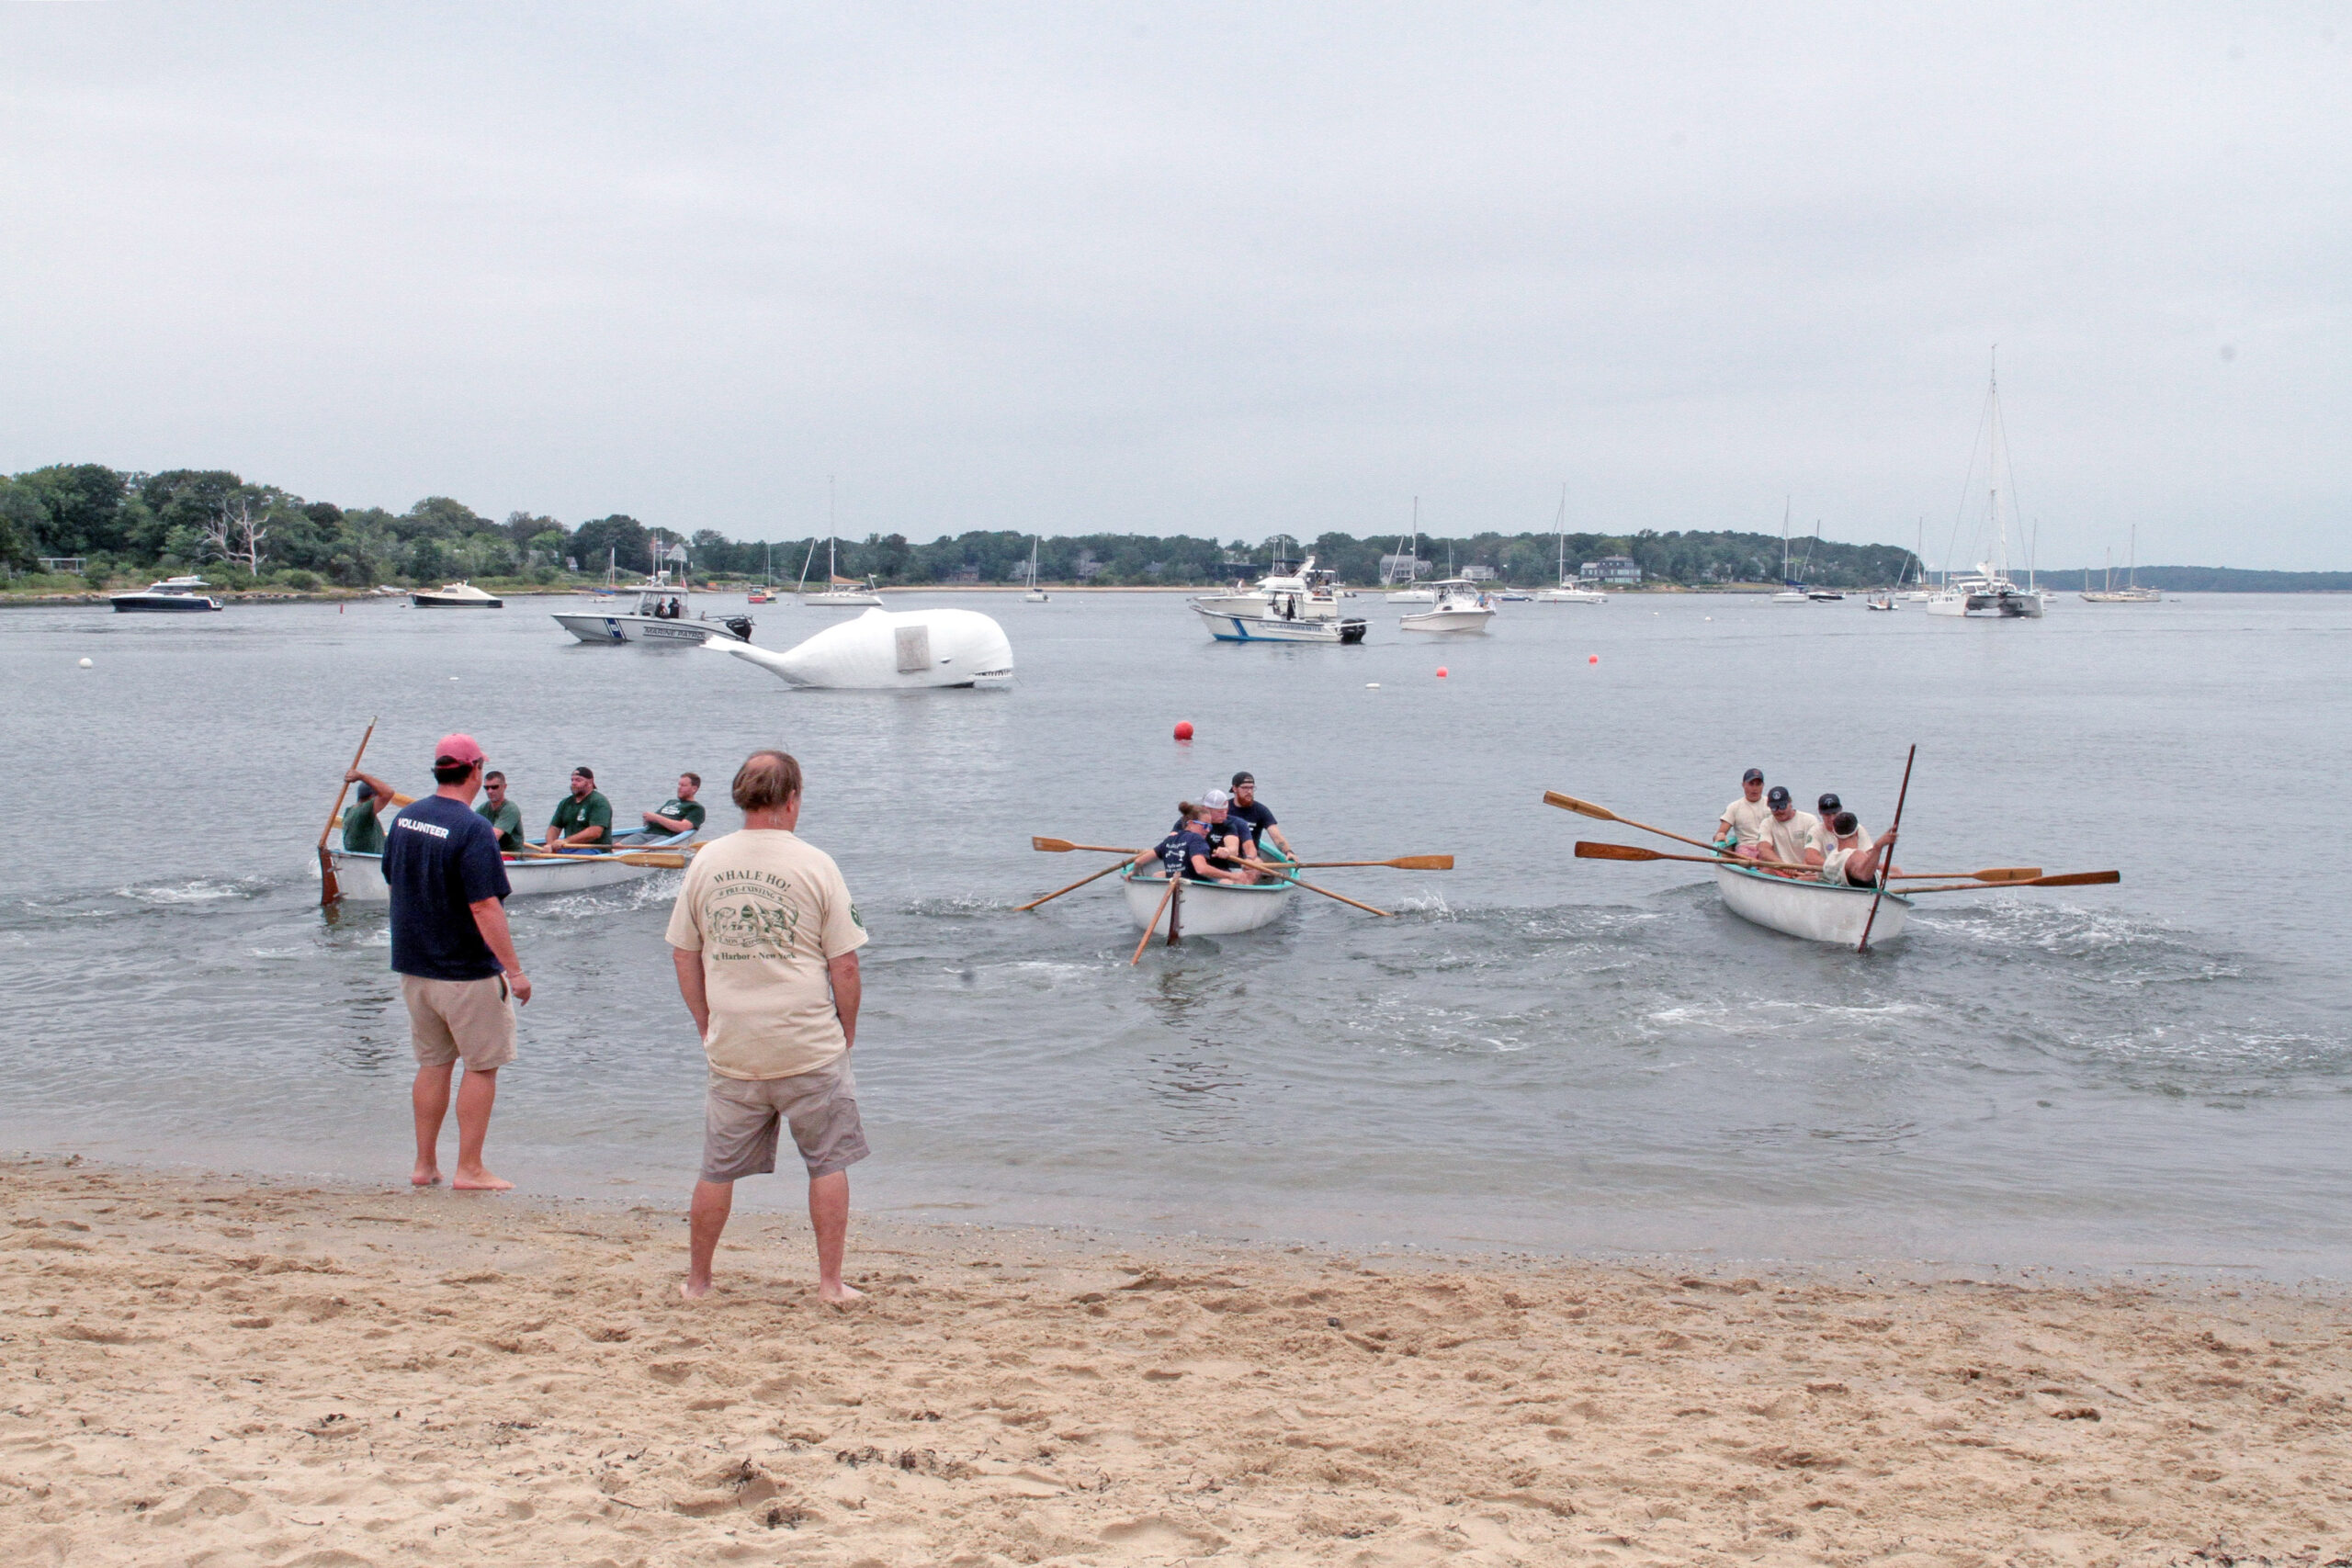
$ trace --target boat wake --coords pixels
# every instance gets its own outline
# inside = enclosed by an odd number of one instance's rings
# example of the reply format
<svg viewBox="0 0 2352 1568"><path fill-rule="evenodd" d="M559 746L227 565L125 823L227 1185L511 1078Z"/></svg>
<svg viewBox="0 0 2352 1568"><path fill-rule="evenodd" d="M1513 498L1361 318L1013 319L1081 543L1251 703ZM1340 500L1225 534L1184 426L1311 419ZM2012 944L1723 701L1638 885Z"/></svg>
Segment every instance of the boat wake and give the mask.
<svg viewBox="0 0 2352 1568"><path fill-rule="evenodd" d="M270 879L246 876L230 882L200 877L185 883L146 886L124 886L112 889L114 897L150 906L164 907L212 904L229 900L249 900L262 897L277 885Z"/></svg>

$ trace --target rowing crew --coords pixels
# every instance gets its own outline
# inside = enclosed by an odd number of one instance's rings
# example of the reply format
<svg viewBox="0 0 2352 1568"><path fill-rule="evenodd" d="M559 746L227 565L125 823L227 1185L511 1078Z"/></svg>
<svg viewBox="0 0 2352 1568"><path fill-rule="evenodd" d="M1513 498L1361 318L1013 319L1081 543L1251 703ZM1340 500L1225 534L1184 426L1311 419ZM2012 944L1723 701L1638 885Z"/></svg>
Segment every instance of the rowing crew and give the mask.
<svg viewBox="0 0 2352 1568"><path fill-rule="evenodd" d="M542 852L585 854L608 852L615 843L670 839L702 829L707 809L695 799L702 779L692 771L679 775L675 794L660 807L642 811L643 827L617 839L613 834L613 809L606 796L596 789L594 771L583 764L571 772L568 794L559 802L548 824ZM401 798L384 781L354 769L345 774L346 782L357 784L356 803L343 813L342 841L346 853L380 854L385 844L380 815ZM519 807L508 798L506 774L492 771L482 777L483 801L473 808L496 831L499 852L506 857L531 852Z"/></svg>
<svg viewBox="0 0 2352 1568"><path fill-rule="evenodd" d="M1139 869L1158 860L1164 876L1246 886L1289 879L1260 856L1261 844L1270 840L1282 857L1295 861L1296 853L1281 830L1271 809L1256 798L1256 782L1253 774L1244 771L1232 776L1230 791L1210 788L1198 802L1182 802L1174 829L1153 848L1137 852L1132 863Z"/></svg>
<svg viewBox="0 0 2352 1568"><path fill-rule="evenodd" d="M1743 774L1742 795L1727 805L1715 829L1714 848L1722 854L1761 863L1756 869L1784 877L1810 877L1837 886L1871 886L1878 883L1883 861L1887 875L1900 874L1889 855L1898 834L1894 830L1875 840L1836 794L1826 792L1817 798L1818 814L1799 809L1785 785L1766 786L1764 772L1752 766Z"/></svg>

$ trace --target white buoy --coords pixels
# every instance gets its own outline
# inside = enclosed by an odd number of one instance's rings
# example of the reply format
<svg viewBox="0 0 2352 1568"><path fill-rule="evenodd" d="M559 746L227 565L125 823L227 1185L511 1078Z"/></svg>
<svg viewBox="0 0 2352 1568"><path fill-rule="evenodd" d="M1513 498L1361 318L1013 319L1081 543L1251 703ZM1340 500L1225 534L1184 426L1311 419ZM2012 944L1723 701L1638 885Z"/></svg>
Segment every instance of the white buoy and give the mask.
<svg viewBox="0 0 2352 1568"><path fill-rule="evenodd" d="M831 689L903 689L996 683L1012 678L1014 660L1009 640L995 619L978 612L952 608L895 613L876 608L830 627L781 654L731 639L712 638L700 646L707 650L725 653L767 669L796 686Z"/></svg>
<svg viewBox="0 0 2352 1568"><path fill-rule="evenodd" d="M94 667L91 658L85 657L79 660L79 667L83 669L90 669Z"/></svg>
<svg viewBox="0 0 2352 1568"><path fill-rule="evenodd" d="M1366 683L1366 689L1371 690L1381 690L1381 682L1374 682Z"/></svg>

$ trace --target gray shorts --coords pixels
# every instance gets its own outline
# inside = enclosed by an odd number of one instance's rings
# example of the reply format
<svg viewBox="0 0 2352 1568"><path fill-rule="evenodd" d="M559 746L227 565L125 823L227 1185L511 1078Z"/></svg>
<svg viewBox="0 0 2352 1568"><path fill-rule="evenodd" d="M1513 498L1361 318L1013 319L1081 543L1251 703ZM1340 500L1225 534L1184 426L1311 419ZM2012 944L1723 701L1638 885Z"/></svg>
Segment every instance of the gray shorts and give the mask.
<svg viewBox="0 0 2352 1568"><path fill-rule="evenodd" d="M401 987L411 1017L413 1045L416 1060L424 1067L446 1066L462 1059L469 1072L492 1072L514 1060L516 1054L516 1021L507 984L502 975L470 981L447 981L403 975Z"/></svg>
<svg viewBox="0 0 2352 1568"><path fill-rule="evenodd" d="M845 1169L869 1154L857 1108L855 1078L845 1055L825 1067L803 1074L775 1079L741 1079L711 1074L707 1093L705 1149L700 1179L717 1184L775 1171L781 1125L788 1122L808 1176L813 1179Z"/></svg>

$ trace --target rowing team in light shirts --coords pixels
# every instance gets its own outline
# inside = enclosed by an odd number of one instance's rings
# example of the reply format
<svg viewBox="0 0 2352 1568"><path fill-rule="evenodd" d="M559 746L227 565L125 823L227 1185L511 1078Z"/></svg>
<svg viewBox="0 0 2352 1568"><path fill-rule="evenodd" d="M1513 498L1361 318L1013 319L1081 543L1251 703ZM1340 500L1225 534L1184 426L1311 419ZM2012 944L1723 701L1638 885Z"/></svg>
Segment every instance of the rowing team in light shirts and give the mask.
<svg viewBox="0 0 2352 1568"><path fill-rule="evenodd" d="M1786 786L1766 788L1764 772L1752 766L1744 773L1741 795L1726 806L1715 830L1714 847L1721 853L1760 863L1753 869L1785 877L1807 877L1836 886L1868 886L1876 885L1883 860L1887 874L1899 874L1889 855L1897 836L1894 830L1875 841L1834 792L1818 797L1818 815L1797 809Z"/></svg>
<svg viewBox="0 0 2352 1568"><path fill-rule="evenodd" d="M1138 852L1133 863L1138 868L1158 861L1168 877L1183 876L1198 881L1247 885L1286 879L1261 857L1260 845L1270 840L1281 855L1293 861L1297 858L1271 809L1256 798L1255 776L1246 771L1233 775L1230 792L1212 787L1198 802L1182 802L1175 828L1153 848Z"/></svg>

